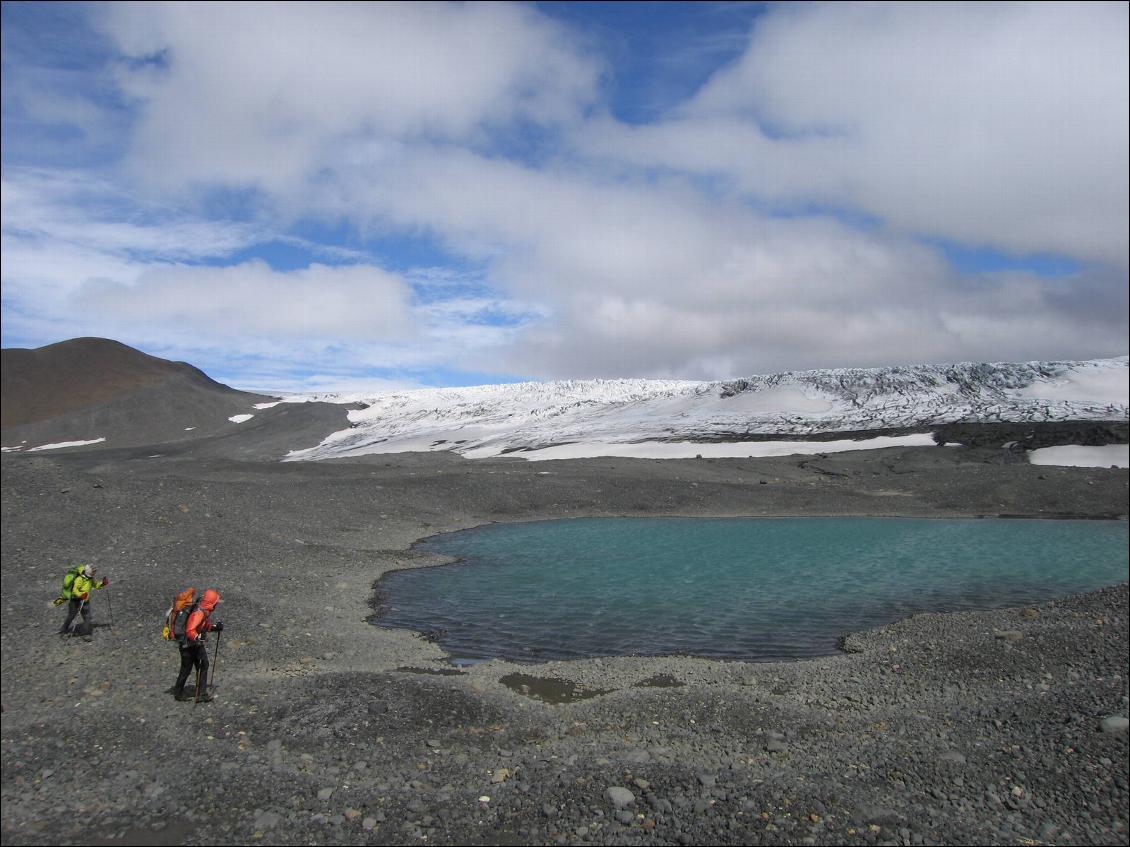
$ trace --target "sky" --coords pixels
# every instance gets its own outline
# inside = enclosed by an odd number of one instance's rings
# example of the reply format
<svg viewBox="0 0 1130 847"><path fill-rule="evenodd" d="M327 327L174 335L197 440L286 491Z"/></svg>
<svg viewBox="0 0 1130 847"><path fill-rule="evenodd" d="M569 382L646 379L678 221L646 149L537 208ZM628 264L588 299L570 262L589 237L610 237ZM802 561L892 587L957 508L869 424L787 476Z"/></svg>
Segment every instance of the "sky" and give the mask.
<svg viewBox="0 0 1130 847"><path fill-rule="evenodd" d="M112 338L164 358L187 361L234 387L275 391L386 390L532 380L621 377L723 379L807 368L1102 358L1128 353L1128 8L1127 3L249 3L2 3L2 345L31 348L86 335Z"/></svg>

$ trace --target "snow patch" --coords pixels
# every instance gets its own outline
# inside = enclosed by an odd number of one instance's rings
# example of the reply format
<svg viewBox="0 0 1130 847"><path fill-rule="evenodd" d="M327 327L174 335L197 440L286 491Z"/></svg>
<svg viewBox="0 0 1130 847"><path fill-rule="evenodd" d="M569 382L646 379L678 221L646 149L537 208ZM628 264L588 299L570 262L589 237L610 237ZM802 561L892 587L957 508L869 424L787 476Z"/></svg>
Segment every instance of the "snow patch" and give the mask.
<svg viewBox="0 0 1130 847"><path fill-rule="evenodd" d="M237 424L242 423L254 417L254 414L238 414L228 418L228 420L232 422Z"/></svg>
<svg viewBox="0 0 1130 847"><path fill-rule="evenodd" d="M1082 446L1073 446L1069 445L1036 449L1029 452L1028 457L1031 464L1040 465L1107 468L1114 466L1121 468L1130 468L1130 445Z"/></svg>
<svg viewBox="0 0 1130 847"><path fill-rule="evenodd" d="M284 401L280 400L279 401L269 402L257 404L254 404L253 408L260 410L268 409L278 405Z"/></svg>
<svg viewBox="0 0 1130 847"><path fill-rule="evenodd" d="M1126 406L1130 403L1130 369L1097 362L1068 371L1059 377L1045 382L1035 382L1015 392L1015 396L1030 399L1040 399L1053 402L1076 402L1097 401Z"/></svg>
<svg viewBox="0 0 1130 847"><path fill-rule="evenodd" d="M104 436L96 439L54 443L42 445L36 447L28 448L28 452L53 449L82 446L99 443L107 440Z"/></svg>
<svg viewBox="0 0 1130 847"><path fill-rule="evenodd" d="M811 455L894 447L931 446L935 443L930 433L905 436L886 436L860 440L810 441L772 441L705 443L683 442L649 442L604 444L592 442L554 446L532 451L507 454L532 461L605 457L671 459L692 458L737 458L746 457L757 458L796 455Z"/></svg>

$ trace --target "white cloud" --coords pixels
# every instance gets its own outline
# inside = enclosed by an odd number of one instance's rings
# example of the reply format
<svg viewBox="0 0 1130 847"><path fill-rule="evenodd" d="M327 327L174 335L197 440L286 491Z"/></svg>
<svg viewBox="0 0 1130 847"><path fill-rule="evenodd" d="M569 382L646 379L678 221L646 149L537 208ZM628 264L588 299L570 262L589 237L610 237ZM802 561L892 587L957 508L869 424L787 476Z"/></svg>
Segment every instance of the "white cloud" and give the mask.
<svg viewBox="0 0 1130 847"><path fill-rule="evenodd" d="M457 250L488 261L490 279L521 301L541 303L540 320L494 336L508 344L470 345L464 358L480 369L536 376L640 376L710 378L803 367L1046 357L1051 346L1060 357L1116 354L1126 305L1108 274L1085 298L1065 309L1062 290L1068 282L1019 273L962 278L934 249L886 231L863 232L828 217L773 218L731 202L709 201L692 185L675 178L659 184L608 182L580 170L538 170L457 150L414 147L383 154L379 166L359 156L386 191L372 192L363 179L347 179L323 200L331 217L344 209L405 228L430 228Z"/></svg>
<svg viewBox="0 0 1130 847"><path fill-rule="evenodd" d="M659 125L627 127L603 113L596 83L604 65L530 4L158 4L91 6L126 55L117 77L135 106L123 168L134 188L46 171L4 172L5 327L73 327L207 362L228 356L263 384L298 368L319 386L348 380L346 370L461 368L526 376L640 376L714 378L805 367L1098 356L1125 353L1127 224L1126 13L1125 5L857 4L775 5L758 18L745 52ZM350 265L278 272L257 261L215 268L245 246L299 232L302 220L329 221L388 242L406 234L437 239L459 267L392 274L370 257L317 255ZM915 234L1022 252L1061 252L1094 265L1056 281L1025 273L960 274ZM250 188L258 223L235 225L203 219L210 189ZM812 211L813 205L855 210L880 221L868 228ZM137 210L136 191L151 199L145 214L115 214L118 201ZM530 122L548 143L532 152L521 143Z"/></svg>
<svg viewBox="0 0 1130 847"><path fill-rule="evenodd" d="M260 226L187 217L178 209L151 204L141 204L108 180L63 170L7 168L0 186L0 206L5 234L25 244L44 243L126 260L139 254L159 255L163 260L190 260L228 255L263 238L266 234Z"/></svg>
<svg viewBox="0 0 1130 847"><path fill-rule="evenodd" d="M83 312L120 321L172 325L179 329L206 335L299 336L394 340L406 338L412 331L408 286L398 277L373 266L328 266L315 264L300 270L279 273L258 260L231 266L171 266L147 268L132 285L115 282L90 282L77 293L76 304Z"/></svg>
<svg viewBox="0 0 1130 847"><path fill-rule="evenodd" d="M334 165L337 146L354 137L425 137L470 140L493 124L524 120L554 125L574 121L593 96L598 67L567 48L558 27L529 7L497 3L291 3L276 4L208 3L110 4L104 8L103 25L128 56L163 56L165 64L122 68L122 82L142 105L131 161L149 180L167 188L214 182L289 190L322 167Z"/></svg>
<svg viewBox="0 0 1130 847"><path fill-rule="evenodd" d="M1128 221L1128 5L1099 3L833 3L776 5L758 23L740 60L720 71L666 123L635 129L607 122L589 127L587 149L636 163L726 176L747 192L787 205L815 202L855 208L881 217L895 228L1023 253L1062 253L1085 260L1126 266Z"/></svg>
<svg viewBox="0 0 1130 847"><path fill-rule="evenodd" d="M140 205L110 182L71 171L6 168L0 188L2 219L0 279L3 285L5 334L17 338L45 338L53 341L77 335L101 334L91 316L74 310L72 301L77 291L90 284L133 286L148 268L180 262L222 258L257 241L264 233L254 226L187 218L174 210Z"/></svg>

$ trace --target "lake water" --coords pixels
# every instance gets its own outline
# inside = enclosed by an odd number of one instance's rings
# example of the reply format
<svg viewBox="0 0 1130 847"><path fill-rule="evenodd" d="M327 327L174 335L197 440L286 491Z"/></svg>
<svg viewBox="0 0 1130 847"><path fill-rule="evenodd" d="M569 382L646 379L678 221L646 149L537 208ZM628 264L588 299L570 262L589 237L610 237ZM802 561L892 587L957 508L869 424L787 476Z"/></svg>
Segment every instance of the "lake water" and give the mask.
<svg viewBox="0 0 1130 847"><path fill-rule="evenodd" d="M388 573L381 581L377 624L430 633L458 661L497 657L528 662L597 656L682 654L763 661L833 654L842 635L891 622L915 612L978 609L1031 604L1128 580L1128 531L1126 522L1027 520L952 520L875 518L638 519L616 518L501 524L437 536L420 543L423 549L461 559L459 564Z"/></svg>

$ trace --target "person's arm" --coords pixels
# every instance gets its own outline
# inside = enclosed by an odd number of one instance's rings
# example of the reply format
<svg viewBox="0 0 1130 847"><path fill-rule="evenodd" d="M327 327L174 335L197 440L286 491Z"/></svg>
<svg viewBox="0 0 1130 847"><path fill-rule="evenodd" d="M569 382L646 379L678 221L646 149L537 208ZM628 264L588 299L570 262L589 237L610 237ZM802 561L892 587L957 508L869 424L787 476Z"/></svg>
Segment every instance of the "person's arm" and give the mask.
<svg viewBox="0 0 1130 847"><path fill-rule="evenodd" d="M185 631L188 642L194 642L203 636L203 631L201 631L201 626L205 620L205 615L201 610L197 609L191 612L186 623Z"/></svg>

